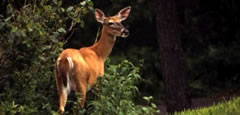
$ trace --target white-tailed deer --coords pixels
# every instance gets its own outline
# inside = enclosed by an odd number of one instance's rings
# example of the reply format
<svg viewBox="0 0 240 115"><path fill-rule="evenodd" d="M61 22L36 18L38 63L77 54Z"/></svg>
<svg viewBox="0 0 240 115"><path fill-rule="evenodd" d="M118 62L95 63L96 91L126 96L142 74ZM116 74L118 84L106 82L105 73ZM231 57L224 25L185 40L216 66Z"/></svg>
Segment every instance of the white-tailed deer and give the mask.
<svg viewBox="0 0 240 115"><path fill-rule="evenodd" d="M120 23L128 17L131 7L129 6L119 11L115 16L105 17L105 14L99 9L95 9L95 16L97 21L103 25L100 40L93 45L89 47L85 47L78 50L76 49L65 49L59 56L56 63L55 72L56 81L59 97L59 110L62 114L64 111L64 107L65 107L68 95L71 90L81 93L80 98L81 98L80 107L84 107L84 105L86 98L86 92L92 88L98 77L103 77L104 73L104 62L110 53L115 43L116 37L128 37L129 31Z"/></svg>

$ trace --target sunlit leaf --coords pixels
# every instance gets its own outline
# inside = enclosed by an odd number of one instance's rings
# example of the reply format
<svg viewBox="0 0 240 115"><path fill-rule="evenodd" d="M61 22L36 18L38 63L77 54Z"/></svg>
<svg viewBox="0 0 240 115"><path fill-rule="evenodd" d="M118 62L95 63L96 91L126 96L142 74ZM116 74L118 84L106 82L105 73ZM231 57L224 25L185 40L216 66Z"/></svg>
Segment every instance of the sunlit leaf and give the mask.
<svg viewBox="0 0 240 115"><path fill-rule="evenodd" d="M80 4L83 6L84 6L88 3L86 1L82 1Z"/></svg>
<svg viewBox="0 0 240 115"><path fill-rule="evenodd" d="M74 7L72 6L71 6L67 8L66 12L71 12L72 11Z"/></svg>

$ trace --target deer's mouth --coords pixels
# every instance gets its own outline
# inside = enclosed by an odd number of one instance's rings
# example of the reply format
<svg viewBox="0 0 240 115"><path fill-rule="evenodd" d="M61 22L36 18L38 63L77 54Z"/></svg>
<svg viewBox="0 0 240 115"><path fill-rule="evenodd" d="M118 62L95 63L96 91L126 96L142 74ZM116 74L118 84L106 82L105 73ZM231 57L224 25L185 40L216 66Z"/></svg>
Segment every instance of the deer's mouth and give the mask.
<svg viewBox="0 0 240 115"><path fill-rule="evenodd" d="M129 31L126 29L121 29L121 37L125 38L129 36Z"/></svg>

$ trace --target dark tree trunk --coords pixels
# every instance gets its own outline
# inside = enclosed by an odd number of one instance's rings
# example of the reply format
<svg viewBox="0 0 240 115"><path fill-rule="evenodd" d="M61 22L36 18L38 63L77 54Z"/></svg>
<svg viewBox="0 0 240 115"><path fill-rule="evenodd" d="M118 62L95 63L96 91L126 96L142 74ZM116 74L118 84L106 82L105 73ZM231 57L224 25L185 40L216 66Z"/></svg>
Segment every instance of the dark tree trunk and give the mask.
<svg viewBox="0 0 240 115"><path fill-rule="evenodd" d="M6 11L8 3L8 1L6 0L0 0L0 15L3 15L1 16L6 17Z"/></svg>
<svg viewBox="0 0 240 115"><path fill-rule="evenodd" d="M178 21L176 11L176 5L175 0L157 0L157 7L156 11L157 15L156 19L157 23L157 33L160 57L160 62L163 75L164 84L165 88L166 96L167 112L172 113L175 111L180 111L185 109L189 107L190 103L188 96L187 87L186 74L184 64L184 53L181 45L180 36L180 31L178 27L179 22Z"/></svg>

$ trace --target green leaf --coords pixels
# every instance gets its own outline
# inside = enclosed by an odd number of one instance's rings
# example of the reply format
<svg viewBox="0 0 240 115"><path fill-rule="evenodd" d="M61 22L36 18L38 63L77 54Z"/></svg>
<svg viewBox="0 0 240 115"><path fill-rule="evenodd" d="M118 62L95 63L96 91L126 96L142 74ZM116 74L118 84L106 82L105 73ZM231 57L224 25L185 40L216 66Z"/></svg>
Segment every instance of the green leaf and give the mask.
<svg viewBox="0 0 240 115"><path fill-rule="evenodd" d="M46 58L43 56L39 56L39 59L43 61L46 61Z"/></svg>
<svg viewBox="0 0 240 115"><path fill-rule="evenodd" d="M146 95L144 98L143 96L143 99L149 102L151 102L149 101L153 99L153 97L151 96L147 97Z"/></svg>
<svg viewBox="0 0 240 115"><path fill-rule="evenodd" d="M62 0L59 0L58 3L58 7L61 7L62 5Z"/></svg>
<svg viewBox="0 0 240 115"><path fill-rule="evenodd" d="M5 22L1 22L0 25L0 29L1 31L6 24Z"/></svg>
<svg viewBox="0 0 240 115"><path fill-rule="evenodd" d="M9 18L4 19L5 22L9 21L12 17L7 17Z"/></svg>
<svg viewBox="0 0 240 115"><path fill-rule="evenodd" d="M52 0L53 2L53 3L57 5L58 4L58 0ZM61 1L62 0L60 0L60 1Z"/></svg>
<svg viewBox="0 0 240 115"><path fill-rule="evenodd" d="M152 103L151 104L151 105L153 108L157 108L156 104Z"/></svg>
<svg viewBox="0 0 240 115"><path fill-rule="evenodd" d="M67 8L66 12L71 12L72 11L74 7L72 6L71 6Z"/></svg>
<svg viewBox="0 0 240 115"><path fill-rule="evenodd" d="M85 8L82 8L82 12L83 14L87 14L88 12L89 11Z"/></svg>
<svg viewBox="0 0 240 115"><path fill-rule="evenodd" d="M93 7L93 3L94 2L90 1L88 2L88 6Z"/></svg>
<svg viewBox="0 0 240 115"><path fill-rule="evenodd" d="M66 30L63 28L59 28L57 31L61 33L66 33Z"/></svg>
<svg viewBox="0 0 240 115"><path fill-rule="evenodd" d="M44 10L48 11L52 9L52 6L48 5L44 5L46 6L43 6Z"/></svg>
<svg viewBox="0 0 240 115"><path fill-rule="evenodd" d="M82 1L80 4L83 6L84 6L88 3L86 1Z"/></svg>
<svg viewBox="0 0 240 115"><path fill-rule="evenodd" d="M27 24L27 27L28 31L32 32L33 30L33 29L32 25L33 27L32 23L28 23L30 24Z"/></svg>

